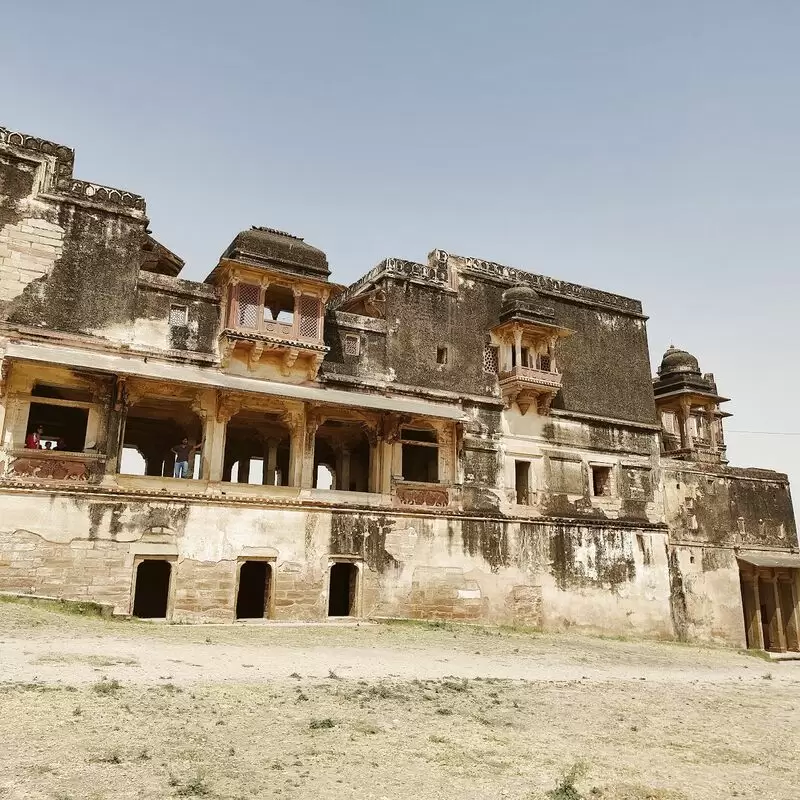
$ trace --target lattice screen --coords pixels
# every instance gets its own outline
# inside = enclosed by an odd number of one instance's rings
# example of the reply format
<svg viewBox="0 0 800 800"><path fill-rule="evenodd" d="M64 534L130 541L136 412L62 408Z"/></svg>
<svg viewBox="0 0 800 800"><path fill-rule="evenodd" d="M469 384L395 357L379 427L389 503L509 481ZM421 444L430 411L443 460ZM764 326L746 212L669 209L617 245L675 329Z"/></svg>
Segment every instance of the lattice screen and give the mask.
<svg viewBox="0 0 800 800"><path fill-rule="evenodd" d="M491 345L487 345L484 347L483 360L484 371L487 373L498 373L498 348Z"/></svg>
<svg viewBox="0 0 800 800"><path fill-rule="evenodd" d="M187 306L173 305L170 306L169 319L169 326L185 326L187 323Z"/></svg>
<svg viewBox="0 0 800 800"><path fill-rule="evenodd" d="M360 337L356 335L345 335L344 350L345 355L356 356L360 355Z"/></svg>
<svg viewBox="0 0 800 800"><path fill-rule="evenodd" d="M545 354L541 354L539 357L539 369L543 371L550 372L551 370L551 359L549 355Z"/></svg>
<svg viewBox="0 0 800 800"><path fill-rule="evenodd" d="M301 295L299 305L299 335L304 338L318 339L318 332L319 302L318 298L307 295Z"/></svg>
<svg viewBox="0 0 800 800"><path fill-rule="evenodd" d="M238 310L237 323L239 327L250 328L258 328L258 315L260 303L260 286L241 283L238 287L237 299L238 303Z"/></svg>

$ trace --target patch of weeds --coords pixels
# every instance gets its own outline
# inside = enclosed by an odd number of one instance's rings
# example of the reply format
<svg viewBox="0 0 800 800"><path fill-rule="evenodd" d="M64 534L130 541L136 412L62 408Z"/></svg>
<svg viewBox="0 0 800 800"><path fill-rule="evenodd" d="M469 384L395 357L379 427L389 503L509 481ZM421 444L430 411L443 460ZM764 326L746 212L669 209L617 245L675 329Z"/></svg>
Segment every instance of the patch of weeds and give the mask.
<svg viewBox="0 0 800 800"><path fill-rule="evenodd" d="M564 771L554 789L547 792L546 797L550 800L584 800L583 796L575 786L575 782L584 776L588 769L586 765L580 762L577 762L568 769Z"/></svg>
<svg viewBox="0 0 800 800"><path fill-rule="evenodd" d="M147 748L143 748L140 752L137 757L138 760L143 761L150 760L151 756L148 751Z"/></svg>
<svg viewBox="0 0 800 800"><path fill-rule="evenodd" d="M453 713L452 709L446 708L437 708L436 713L443 716L448 716L453 715Z"/></svg>
<svg viewBox="0 0 800 800"><path fill-rule="evenodd" d="M297 703L304 702L309 700L308 696L303 692L302 691L298 691L298 695L295 701L295 703Z"/></svg>
<svg viewBox="0 0 800 800"><path fill-rule="evenodd" d="M330 718L324 718L320 719L312 719L309 724L309 728L313 730L320 729L329 729L335 727L336 723Z"/></svg>
<svg viewBox="0 0 800 800"><path fill-rule="evenodd" d="M170 776L169 783L175 790L175 796L180 797L207 796L211 794L211 790L203 777L199 774L187 781L182 781L174 776Z"/></svg>
<svg viewBox="0 0 800 800"><path fill-rule="evenodd" d="M294 672L289 675L289 677L298 680L302 679L302 677L299 673L295 672Z"/></svg>
<svg viewBox="0 0 800 800"><path fill-rule="evenodd" d="M369 735L373 735L381 733L381 728L371 722L365 721L356 721L352 726L354 731Z"/></svg>
<svg viewBox="0 0 800 800"><path fill-rule="evenodd" d="M167 683L161 686L161 688L163 691L169 694L177 694L183 692L182 688L172 683Z"/></svg>
<svg viewBox="0 0 800 800"><path fill-rule="evenodd" d="M772 680L773 676L771 672L767 672L769 673L763 673L761 677L766 680Z"/></svg>
<svg viewBox="0 0 800 800"><path fill-rule="evenodd" d="M469 681L464 677L461 681L447 680L442 681L441 686L449 690L457 692L469 692Z"/></svg>
<svg viewBox="0 0 800 800"><path fill-rule="evenodd" d="M334 680L341 680L341 678L333 669L329 669L328 674L328 678Z"/></svg>
<svg viewBox="0 0 800 800"><path fill-rule="evenodd" d="M436 743L447 743L450 741L446 737L434 734L429 736L429 741Z"/></svg>
<svg viewBox="0 0 800 800"><path fill-rule="evenodd" d="M122 763L122 759L117 751L113 751L104 755L96 757L89 760L95 763L113 764L118 765Z"/></svg>
<svg viewBox="0 0 800 800"><path fill-rule="evenodd" d="M72 715L76 717L81 716L83 712L80 706L75 706L77 707L73 708Z"/></svg>
<svg viewBox="0 0 800 800"><path fill-rule="evenodd" d="M92 690L97 693L103 695L114 695L121 687L120 682L116 679L109 680L105 675L103 678L92 686Z"/></svg>

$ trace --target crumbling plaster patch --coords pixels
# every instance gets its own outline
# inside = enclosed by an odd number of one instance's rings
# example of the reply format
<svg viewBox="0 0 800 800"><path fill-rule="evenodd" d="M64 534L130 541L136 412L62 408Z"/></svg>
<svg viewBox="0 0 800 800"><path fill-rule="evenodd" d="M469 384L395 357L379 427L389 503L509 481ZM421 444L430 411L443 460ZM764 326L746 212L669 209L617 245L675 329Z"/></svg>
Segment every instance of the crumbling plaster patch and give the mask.
<svg viewBox="0 0 800 800"><path fill-rule="evenodd" d="M15 224L7 224L0 231L0 300L11 301L20 295L28 284L48 275L61 255L63 248L64 228L48 221L31 217L26 217Z"/></svg>

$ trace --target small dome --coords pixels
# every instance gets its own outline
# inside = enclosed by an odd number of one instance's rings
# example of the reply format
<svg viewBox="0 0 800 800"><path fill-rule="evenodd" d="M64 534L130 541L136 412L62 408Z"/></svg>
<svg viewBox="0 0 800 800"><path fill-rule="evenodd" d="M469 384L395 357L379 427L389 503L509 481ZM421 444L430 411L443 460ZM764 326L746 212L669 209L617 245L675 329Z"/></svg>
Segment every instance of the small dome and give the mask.
<svg viewBox="0 0 800 800"><path fill-rule="evenodd" d="M518 284L504 291L502 297L502 303L521 302L533 303L538 302L539 298L535 290L529 286L522 284Z"/></svg>
<svg viewBox="0 0 800 800"><path fill-rule="evenodd" d="M222 257L248 262L261 266L274 266L289 271L298 271L327 277L329 270L325 253L307 243L300 237L271 228L254 226L248 230L240 232L226 250Z"/></svg>
<svg viewBox="0 0 800 800"><path fill-rule="evenodd" d="M671 346L664 355L660 366L657 373L661 376L669 374L684 373L700 374L699 362L696 357L686 351Z"/></svg>

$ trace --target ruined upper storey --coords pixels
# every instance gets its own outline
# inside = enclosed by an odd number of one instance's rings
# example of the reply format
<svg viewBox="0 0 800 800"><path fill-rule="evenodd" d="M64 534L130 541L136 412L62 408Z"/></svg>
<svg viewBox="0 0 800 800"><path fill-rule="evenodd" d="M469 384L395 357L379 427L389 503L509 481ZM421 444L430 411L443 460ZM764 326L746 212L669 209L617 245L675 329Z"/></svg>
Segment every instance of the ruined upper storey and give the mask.
<svg viewBox="0 0 800 800"><path fill-rule="evenodd" d="M516 401L521 393L524 404L546 414L548 409L654 425L655 419L645 321L639 301L489 262L434 250L425 264L388 258L342 293L330 306L337 312L385 321L386 332L364 331L360 343L370 351L373 371L380 376L379 356L383 356L384 379L402 385L503 400L523 410ZM330 359L322 368L332 380L351 370L362 380L370 377L340 342L330 341L333 357L337 351L345 354L337 361Z"/></svg>
<svg viewBox="0 0 800 800"><path fill-rule="evenodd" d="M148 235L144 198L128 191L77 179L73 176L74 152L68 147L0 127L0 318L14 324L38 329L93 335L111 332L110 338L120 339L120 327L131 327L137 311L137 282L140 270L176 276L184 262Z"/></svg>

